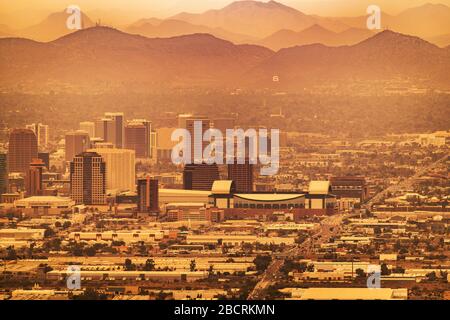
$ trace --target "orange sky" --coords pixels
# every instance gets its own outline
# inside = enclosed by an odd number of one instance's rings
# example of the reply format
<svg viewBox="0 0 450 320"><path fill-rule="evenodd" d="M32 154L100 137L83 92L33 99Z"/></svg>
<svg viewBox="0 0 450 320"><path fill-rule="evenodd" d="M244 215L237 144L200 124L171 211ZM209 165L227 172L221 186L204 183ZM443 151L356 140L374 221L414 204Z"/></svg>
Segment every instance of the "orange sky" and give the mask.
<svg viewBox="0 0 450 320"><path fill-rule="evenodd" d="M59 11L72 4L78 5L94 19L101 17L112 23L129 23L140 18L157 17L164 18L182 11L193 12L200 12L210 9L220 8L232 2L228 0L31 0L16 0L12 1L0 0L0 24L6 24L12 27L21 27L31 25L41 20L50 12ZM450 0L323 0L278 0L283 3L306 13L330 16L349 16L364 15L368 4L377 4L381 6L382 10L388 13L395 14L407 8L421 5L427 3L442 3L450 6Z"/></svg>

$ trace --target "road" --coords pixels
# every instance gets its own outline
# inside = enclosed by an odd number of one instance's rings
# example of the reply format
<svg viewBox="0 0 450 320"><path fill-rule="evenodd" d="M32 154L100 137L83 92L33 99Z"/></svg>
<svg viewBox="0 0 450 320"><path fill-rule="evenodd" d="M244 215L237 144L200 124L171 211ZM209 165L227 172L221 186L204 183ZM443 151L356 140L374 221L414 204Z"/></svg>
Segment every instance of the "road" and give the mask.
<svg viewBox="0 0 450 320"><path fill-rule="evenodd" d="M373 204L375 204L379 202L383 199L390 193L395 193L401 190L405 190L411 188L414 182L414 180L420 177L441 163L448 160L450 153L447 153L445 156L432 163L427 166L422 168L415 172L415 174L409 177L397 184L389 187L382 191L377 194L367 202L364 206L366 209L370 210Z"/></svg>
<svg viewBox="0 0 450 320"><path fill-rule="evenodd" d="M315 245L318 245L327 241L334 235L338 234L342 220L348 215L334 215L325 218L321 221L320 225L313 235L308 238L302 243L291 248L275 256L271 263L262 275L260 280L249 295L247 299L250 300L259 300L264 299L264 294L268 287L275 282L275 281L280 274L280 269L284 264L286 259L310 253L312 253Z"/></svg>

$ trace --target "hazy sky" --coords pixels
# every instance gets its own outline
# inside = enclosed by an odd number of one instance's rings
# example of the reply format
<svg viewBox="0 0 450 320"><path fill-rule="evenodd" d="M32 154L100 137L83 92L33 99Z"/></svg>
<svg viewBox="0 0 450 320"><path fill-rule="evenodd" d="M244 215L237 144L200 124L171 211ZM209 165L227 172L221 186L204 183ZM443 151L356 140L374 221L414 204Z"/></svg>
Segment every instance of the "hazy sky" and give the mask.
<svg viewBox="0 0 450 320"><path fill-rule="evenodd" d="M32 24L46 16L49 12L59 11L72 4L80 6L82 10L88 13L92 13L95 17L108 15L111 20L125 23L138 18L159 17L164 18L182 11L191 12L202 12L209 9L218 9L232 2L231 0L0 0L0 23L21 25ZM286 4L306 13L330 16L349 16L364 15L368 4L377 4L387 13L395 14L407 8L421 5L427 3L442 3L450 6L450 0L325 0L279 0L279 2Z"/></svg>

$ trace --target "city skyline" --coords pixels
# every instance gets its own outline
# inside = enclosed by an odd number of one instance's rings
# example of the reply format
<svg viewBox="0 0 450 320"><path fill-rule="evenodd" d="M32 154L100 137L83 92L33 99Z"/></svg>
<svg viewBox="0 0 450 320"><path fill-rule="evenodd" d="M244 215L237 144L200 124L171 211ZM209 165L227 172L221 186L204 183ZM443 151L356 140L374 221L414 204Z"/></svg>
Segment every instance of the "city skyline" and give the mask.
<svg viewBox="0 0 450 320"><path fill-rule="evenodd" d="M123 317L131 315L128 301L141 300L147 310L160 311L168 318L247 316L288 319L312 300L322 300L333 313L341 307L347 317L350 309L336 300L372 300L378 304L388 300L409 300L408 310L424 305L417 300L450 300L450 287L450 0L429 3L421 0L379 1L378 7L364 0L290 0L258 2L205 1L81 0L68 12L62 10L67 1L46 0L30 3L21 0L0 3L0 209L0 298L7 307L14 300L121 300ZM94 309L105 317L112 307ZM312 304L315 314L323 310ZM396 308L407 318L404 308Z"/></svg>

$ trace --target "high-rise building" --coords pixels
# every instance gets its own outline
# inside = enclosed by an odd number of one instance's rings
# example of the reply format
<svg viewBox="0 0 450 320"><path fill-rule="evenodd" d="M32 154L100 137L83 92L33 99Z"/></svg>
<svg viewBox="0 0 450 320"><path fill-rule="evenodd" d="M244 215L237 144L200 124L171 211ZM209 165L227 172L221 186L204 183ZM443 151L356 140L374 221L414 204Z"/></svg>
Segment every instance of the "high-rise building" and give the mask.
<svg viewBox="0 0 450 320"><path fill-rule="evenodd" d="M8 192L8 177L7 158L7 154L5 153L0 153L0 195Z"/></svg>
<svg viewBox="0 0 450 320"><path fill-rule="evenodd" d="M40 150L44 150L48 147L49 135L49 129L48 125L46 125L39 123L32 123L34 124L26 125L26 129L28 129L32 130L35 134L37 138L38 147Z"/></svg>
<svg viewBox="0 0 450 320"><path fill-rule="evenodd" d="M84 152L75 156L70 164L71 197L77 204L94 205L103 204L105 203L106 183L106 165L102 158L98 153L92 152Z"/></svg>
<svg viewBox="0 0 450 320"><path fill-rule="evenodd" d="M113 134L113 130L112 132L113 126L113 121L110 119L104 118L100 118L102 119L97 119L95 122L95 134L96 138L99 138L103 140L103 141L107 141L108 136Z"/></svg>
<svg viewBox="0 0 450 320"><path fill-rule="evenodd" d="M107 112L109 113L105 113L105 118L110 119L113 121L113 133L111 137L106 137L109 139L105 139L105 141L110 142L114 144L116 148L122 148L124 143L124 114L120 112Z"/></svg>
<svg viewBox="0 0 450 320"><path fill-rule="evenodd" d="M220 180L219 175L219 170L217 164L207 164L203 163L201 164L186 164L183 171L183 183L184 189L189 190L199 190L210 191L215 180Z"/></svg>
<svg viewBox="0 0 450 320"><path fill-rule="evenodd" d="M33 159L38 157L38 152L37 139L35 134L32 130L28 129L14 129L10 134L9 140L8 159L8 168L9 172L13 172L26 173L32 160Z"/></svg>
<svg viewBox="0 0 450 320"><path fill-rule="evenodd" d="M25 182L25 188L27 196L31 197L32 196L38 196L43 194L42 175L43 170L45 166L44 162L40 159L33 159L27 172Z"/></svg>
<svg viewBox="0 0 450 320"><path fill-rule="evenodd" d="M47 152L38 152L38 159L40 159L42 160L44 164L48 171L50 168L50 154Z"/></svg>
<svg viewBox="0 0 450 320"><path fill-rule="evenodd" d="M235 186L236 192L241 193L251 193L253 190L253 163L252 165L247 157L244 164L238 164L237 161L233 164L228 164L228 180L232 180Z"/></svg>
<svg viewBox="0 0 450 320"><path fill-rule="evenodd" d="M203 136L206 131L211 128L210 121L208 118L201 116L194 116L196 117L186 118L185 121L186 126L184 127L189 131L191 138L191 163L194 163L194 160L203 160L203 153L205 148L211 143L207 141L203 141ZM196 132L195 127L197 123L201 125L201 131ZM197 155L195 153L196 148L201 149L201 153ZM196 134L200 136L196 138Z"/></svg>
<svg viewBox="0 0 450 320"><path fill-rule="evenodd" d="M68 132L65 137L65 157L66 161L71 161L77 155L87 150L90 145L90 141L89 136L87 132L78 130L76 131Z"/></svg>
<svg viewBox="0 0 450 320"><path fill-rule="evenodd" d="M98 148L89 150L87 151L99 154L103 159L106 165L106 190L115 190L124 191L126 190L135 191L135 154L134 150L111 148Z"/></svg>
<svg viewBox="0 0 450 320"><path fill-rule="evenodd" d="M158 191L159 193L158 184L158 180L148 177L143 179L138 179L137 187L138 195L138 208L139 212L150 212L154 213L159 212L159 206L158 202L159 200Z"/></svg>
<svg viewBox="0 0 450 320"><path fill-rule="evenodd" d="M79 130L87 132L91 140L92 139L96 137L95 132L95 124L96 123L87 121L88 122L80 122L79 126Z"/></svg>
<svg viewBox="0 0 450 320"><path fill-rule="evenodd" d="M125 141L124 148L134 150L137 158L151 158L152 149L151 136L152 131L151 126L151 122L144 119L136 119L128 122L125 128Z"/></svg>

